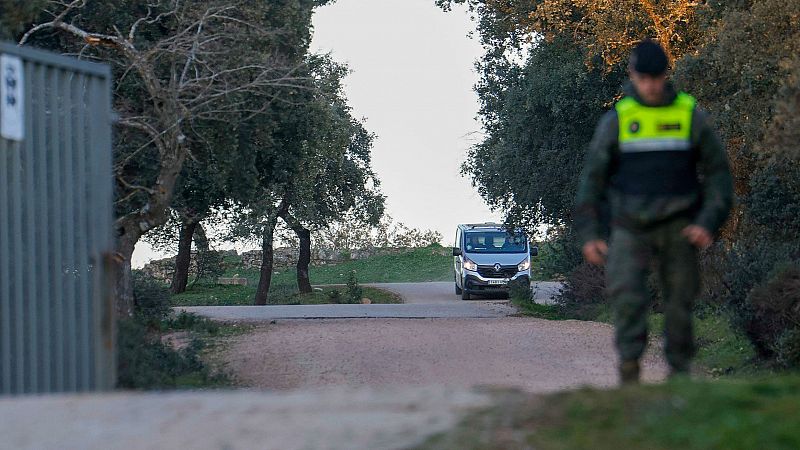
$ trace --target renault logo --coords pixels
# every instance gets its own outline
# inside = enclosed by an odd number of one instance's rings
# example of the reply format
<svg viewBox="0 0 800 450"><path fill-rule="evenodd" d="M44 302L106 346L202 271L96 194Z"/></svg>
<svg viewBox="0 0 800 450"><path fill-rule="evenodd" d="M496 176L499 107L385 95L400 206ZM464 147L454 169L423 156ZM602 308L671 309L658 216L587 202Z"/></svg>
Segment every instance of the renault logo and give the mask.
<svg viewBox="0 0 800 450"><path fill-rule="evenodd" d="M494 266L494 268L496 272L500 272L501 271L501 267L503 267L498 263L497 262Z"/></svg>

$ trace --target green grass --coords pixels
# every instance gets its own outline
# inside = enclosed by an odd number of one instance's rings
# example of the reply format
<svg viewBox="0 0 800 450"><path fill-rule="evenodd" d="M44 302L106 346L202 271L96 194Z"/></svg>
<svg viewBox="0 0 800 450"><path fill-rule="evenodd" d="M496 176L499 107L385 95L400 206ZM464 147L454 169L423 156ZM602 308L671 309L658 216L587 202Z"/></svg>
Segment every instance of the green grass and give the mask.
<svg viewBox="0 0 800 450"><path fill-rule="evenodd" d="M518 297L512 297L511 300L512 304L518 309L519 315L550 320L565 320L569 317L564 316L554 305L542 305L529 300Z"/></svg>
<svg viewBox="0 0 800 450"><path fill-rule="evenodd" d="M611 390L586 389L540 397L513 392L498 394L495 406L470 416L450 432L437 436L420 448L439 449L504 449L511 448L616 450L621 449L793 449L800 448L800 377L794 375L746 381L740 380L709 381L698 383L683 380L662 384Z"/></svg>
<svg viewBox="0 0 800 450"><path fill-rule="evenodd" d="M311 281L314 285L329 284L345 284L351 271L355 271L359 283L447 281L453 279L451 252L449 248L434 245L428 247L412 249L397 254L387 255L380 255L365 259L345 261L334 265L312 265L309 269ZM296 271L294 267L276 269L272 279L274 283L280 285L288 285L296 283ZM235 267L225 271L225 276L231 276L236 275L247 278L250 285L257 285L259 278L259 270L244 270Z"/></svg>
<svg viewBox="0 0 800 450"><path fill-rule="evenodd" d="M761 373L764 369L758 367L756 352L747 337L732 328L729 320L723 313L705 313L694 316L694 331L698 349L694 362L701 371L713 377L728 375L744 375ZM650 335L657 336L661 335L664 325L664 319L663 314L651 314L649 321Z"/></svg>
<svg viewBox="0 0 800 450"><path fill-rule="evenodd" d="M202 284L189 287L186 292L172 296L171 301L172 306L219 306L252 305L255 294L256 288L252 286L245 286ZM278 285L273 284L270 291L269 304L297 305L304 304L321 304L330 303L328 293L334 290L338 290L344 295L346 291L346 286L326 286L320 291L304 295L298 294L296 286ZM402 299L397 295L382 289L362 286L363 296L370 299L374 303L402 303Z"/></svg>

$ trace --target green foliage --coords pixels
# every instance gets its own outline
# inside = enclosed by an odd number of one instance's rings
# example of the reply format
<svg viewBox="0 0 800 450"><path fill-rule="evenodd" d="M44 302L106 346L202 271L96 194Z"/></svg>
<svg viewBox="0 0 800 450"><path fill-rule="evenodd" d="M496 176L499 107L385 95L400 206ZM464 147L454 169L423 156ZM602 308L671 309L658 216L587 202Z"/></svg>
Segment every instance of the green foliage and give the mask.
<svg viewBox="0 0 800 450"><path fill-rule="evenodd" d="M47 2L43 0L24 1L14 0L0 0L0 40L18 40L21 34L41 11Z"/></svg>
<svg viewBox="0 0 800 450"><path fill-rule="evenodd" d="M778 363L785 367L800 367L800 266L792 266L779 270L765 282L755 287L747 296L747 302L753 313L748 318L746 326L754 342L762 353L768 356L773 356Z"/></svg>
<svg viewBox="0 0 800 450"><path fill-rule="evenodd" d="M216 335L220 329L217 324L198 316L183 313L175 317L171 315L169 299L169 290L164 286L137 273L134 282L134 294L136 301L136 307L132 318L120 320L117 327L118 375L117 387L128 389L157 389L187 387L203 387L222 383L225 379L220 375L213 375L200 357L200 352L204 346L204 341L193 336L187 346L177 350L163 342L161 333L166 331L185 330L206 335Z"/></svg>
<svg viewBox="0 0 800 450"><path fill-rule="evenodd" d="M512 297L512 303L519 311L522 316L538 318L548 320L566 320L568 317L563 316L559 310L553 305L545 305L533 302L529 298L528 300Z"/></svg>
<svg viewBox="0 0 800 450"><path fill-rule="evenodd" d="M658 385L646 385L620 389L583 389L540 397L513 392L497 394L494 405L467 417L455 429L435 437L419 449L496 449L519 448L556 449L713 449L789 449L800 447L800 379L795 375L748 381L724 381L692 383L684 380Z"/></svg>
<svg viewBox="0 0 800 450"><path fill-rule="evenodd" d="M533 259L533 278L539 280L551 280L562 279L583 261L580 246L577 239L568 229L563 232L551 232L549 239L538 244L539 250L538 256Z"/></svg>
<svg viewBox="0 0 800 450"><path fill-rule="evenodd" d="M561 314L567 317L582 320L597 320L608 312L608 304L606 293L605 273L603 269L587 263L582 263L569 274L562 293L556 300L556 305Z"/></svg>
<svg viewBox="0 0 800 450"><path fill-rule="evenodd" d="M181 312L173 318L168 319L166 325L168 330L186 330L206 333L213 336L218 334L220 330L220 326L212 320L194 314L183 312Z"/></svg>
<svg viewBox="0 0 800 450"><path fill-rule="evenodd" d="M363 288L358 284L357 273L354 269L350 273L348 277L346 294L345 298L347 301L347 303L356 304L361 303L363 296Z"/></svg>
<svg viewBox="0 0 800 450"><path fill-rule="evenodd" d="M185 348L177 351L162 343L157 336L148 331L148 327L137 319L126 319L118 322L118 387L126 389L158 389L195 386L213 384L213 378L199 356L199 352L202 348L202 341L194 340Z"/></svg>
<svg viewBox="0 0 800 450"><path fill-rule="evenodd" d="M341 304L343 299L343 297L341 293L338 289L333 289L329 291L326 293L328 301L332 304Z"/></svg>
<svg viewBox="0 0 800 450"><path fill-rule="evenodd" d="M525 280L518 279L510 282L509 285L509 297L520 302L532 302L532 293L531 286L529 282Z"/></svg>
<svg viewBox="0 0 800 450"><path fill-rule="evenodd" d="M142 272L136 271L133 275L134 300L135 304L134 310L135 316L138 320L153 329L159 329L161 323L168 315L170 311L170 295L169 288L165 285L149 277Z"/></svg>
<svg viewBox="0 0 800 450"><path fill-rule="evenodd" d="M217 251L201 250L194 255L196 260L197 268L196 281L215 282L217 278L222 276L225 271L223 254Z"/></svg>
<svg viewBox="0 0 800 450"><path fill-rule="evenodd" d="M484 76L476 87L481 103L480 113L487 134L485 139L470 150L461 171L470 176L488 205L506 212L506 221L514 225L523 225L532 231L541 224L562 225L571 223L572 207L585 152L592 135L594 126L607 109L622 83L621 71L606 72L601 68L587 69L583 50L564 36L551 41L539 41L531 50L523 67L489 53L479 67Z"/></svg>

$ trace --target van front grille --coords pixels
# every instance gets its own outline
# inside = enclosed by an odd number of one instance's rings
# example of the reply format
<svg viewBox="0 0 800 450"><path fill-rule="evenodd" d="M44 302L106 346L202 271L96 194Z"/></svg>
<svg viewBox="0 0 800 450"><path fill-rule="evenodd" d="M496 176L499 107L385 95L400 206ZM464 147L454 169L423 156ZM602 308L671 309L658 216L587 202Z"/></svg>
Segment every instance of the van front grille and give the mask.
<svg viewBox="0 0 800 450"><path fill-rule="evenodd" d="M484 278L510 278L516 275L518 271L516 265L510 266L501 266L499 271L495 270L495 266L480 266L479 264L477 272Z"/></svg>

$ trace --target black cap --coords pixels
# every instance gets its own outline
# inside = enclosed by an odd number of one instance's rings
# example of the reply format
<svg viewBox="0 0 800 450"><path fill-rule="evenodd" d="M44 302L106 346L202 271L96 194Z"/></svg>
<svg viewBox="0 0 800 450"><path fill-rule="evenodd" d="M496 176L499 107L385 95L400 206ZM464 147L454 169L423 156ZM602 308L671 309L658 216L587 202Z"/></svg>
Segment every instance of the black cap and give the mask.
<svg viewBox="0 0 800 450"><path fill-rule="evenodd" d="M666 73L668 68L668 59L666 54L662 47L657 42L647 39L639 43L634 49L631 56L630 68L639 73L657 76Z"/></svg>

